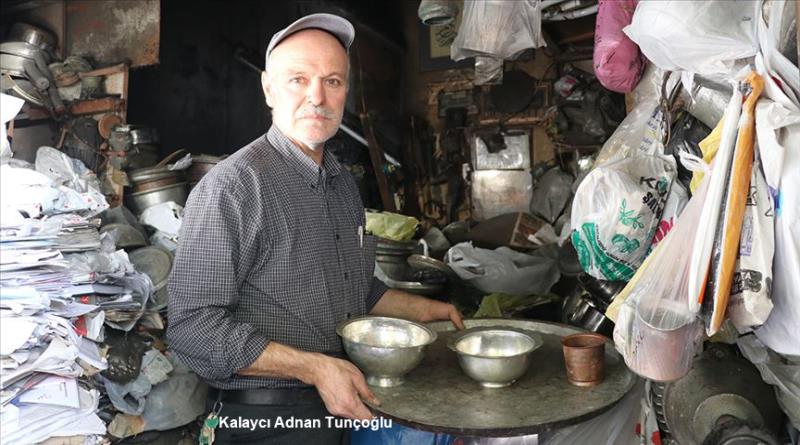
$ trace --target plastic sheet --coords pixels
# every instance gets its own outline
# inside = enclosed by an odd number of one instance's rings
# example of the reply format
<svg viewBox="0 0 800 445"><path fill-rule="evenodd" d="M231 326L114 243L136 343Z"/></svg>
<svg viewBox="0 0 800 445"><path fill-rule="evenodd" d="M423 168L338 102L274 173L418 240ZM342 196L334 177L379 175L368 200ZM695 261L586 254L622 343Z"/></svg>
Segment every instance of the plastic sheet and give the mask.
<svg viewBox="0 0 800 445"><path fill-rule="evenodd" d="M645 64L638 47L622 30L625 26L630 25L638 0L600 0L596 23L593 62L595 74L602 85L609 90L624 93L632 91L636 86L642 74Z"/></svg>
<svg viewBox="0 0 800 445"><path fill-rule="evenodd" d="M523 254L506 247L502 247L492 250L477 248L473 247L471 243L460 243L450 249L445 257L445 261L461 279L488 294L493 293L502 293L516 296L539 295L546 294L560 277L557 257L549 257L537 251L534 255Z"/></svg>
<svg viewBox="0 0 800 445"><path fill-rule="evenodd" d="M674 159L670 156L656 156L643 155L625 158L604 164L594 169L581 183L573 200L571 225L573 230L572 241L584 270L595 278L612 281L629 280L646 257L663 212L676 170Z"/></svg>
<svg viewBox="0 0 800 445"><path fill-rule="evenodd" d="M458 61L469 57L486 56L507 60L514 59L525 49L544 46L545 42L541 34L541 13L539 1L526 0L521 1L486 0L482 1L464 1L463 15L458 33L451 46L451 59Z"/></svg>
<svg viewBox="0 0 800 445"><path fill-rule="evenodd" d="M749 0L708 0L702 1L663 0L639 2L631 24L623 30L640 48L647 58L660 68L671 71L683 70L701 74L730 73L733 60L751 57L756 54L755 23L757 2Z"/></svg>
<svg viewBox="0 0 800 445"><path fill-rule="evenodd" d="M399 214L387 212L366 212L366 231L376 236L396 241L408 241L413 237L416 232L419 221L415 218Z"/></svg>
<svg viewBox="0 0 800 445"><path fill-rule="evenodd" d="M572 176L566 173L559 168L556 167L549 170L539 178L533 188L533 193L530 206L531 213L542 218L553 225L560 215L561 215L572 196L572 186L573 180Z"/></svg>
<svg viewBox="0 0 800 445"><path fill-rule="evenodd" d="M797 358L790 360L786 357L782 357L769 349L753 335L748 335L738 338L737 343L743 355L756 366L765 382L774 386L778 402L794 427L800 429L800 362Z"/></svg>

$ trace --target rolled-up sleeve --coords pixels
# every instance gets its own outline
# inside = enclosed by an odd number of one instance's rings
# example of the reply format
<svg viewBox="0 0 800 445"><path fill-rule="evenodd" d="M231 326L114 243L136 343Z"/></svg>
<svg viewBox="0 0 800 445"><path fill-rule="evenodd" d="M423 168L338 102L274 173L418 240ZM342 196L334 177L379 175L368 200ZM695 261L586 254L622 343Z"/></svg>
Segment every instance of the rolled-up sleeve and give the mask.
<svg viewBox="0 0 800 445"><path fill-rule="evenodd" d="M390 288L377 278L373 276L369 291L367 295L366 304L367 313L369 313L383 296Z"/></svg>
<svg viewBox="0 0 800 445"><path fill-rule="evenodd" d="M167 338L173 351L181 361L202 377L209 380L223 380L253 363L265 349L269 340L253 326L236 320L230 312L238 302L240 286L259 255L258 228L252 214L257 211L250 200L244 199L242 179L223 172L206 178L194 190L184 211L179 244L168 285L169 294Z"/></svg>

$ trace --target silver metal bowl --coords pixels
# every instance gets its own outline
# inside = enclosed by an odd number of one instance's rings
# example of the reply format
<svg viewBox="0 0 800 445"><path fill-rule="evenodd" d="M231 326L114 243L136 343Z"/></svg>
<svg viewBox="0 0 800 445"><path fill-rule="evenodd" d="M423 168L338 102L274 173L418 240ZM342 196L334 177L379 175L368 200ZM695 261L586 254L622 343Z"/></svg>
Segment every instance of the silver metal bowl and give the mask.
<svg viewBox="0 0 800 445"><path fill-rule="evenodd" d="M463 371L470 377L479 382L481 386L488 388L499 388L509 386L526 372L530 362L529 358L531 353L542 345L543 341L538 334L505 327L483 327L469 329L456 334L450 341L448 347L457 353L459 363Z"/></svg>
<svg viewBox="0 0 800 445"><path fill-rule="evenodd" d="M350 358L364 373L370 385L385 387L397 386L403 383L403 376L416 367L423 360L425 347L434 342L437 337L437 333L419 323L397 318L370 316L363 316L344 321L337 326L337 334L342 338L345 351Z"/></svg>

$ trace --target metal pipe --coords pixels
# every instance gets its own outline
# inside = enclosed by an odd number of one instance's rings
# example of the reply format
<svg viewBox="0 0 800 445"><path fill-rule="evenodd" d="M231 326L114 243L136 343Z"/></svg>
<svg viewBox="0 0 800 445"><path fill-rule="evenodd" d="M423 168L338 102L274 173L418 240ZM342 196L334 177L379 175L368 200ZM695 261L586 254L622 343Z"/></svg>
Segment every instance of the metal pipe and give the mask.
<svg viewBox="0 0 800 445"><path fill-rule="evenodd" d="M366 139L342 122L340 125L340 129L346 133L358 142L366 147L370 147ZM383 152L384 156L387 161L397 167L402 167L399 161L387 153Z"/></svg>

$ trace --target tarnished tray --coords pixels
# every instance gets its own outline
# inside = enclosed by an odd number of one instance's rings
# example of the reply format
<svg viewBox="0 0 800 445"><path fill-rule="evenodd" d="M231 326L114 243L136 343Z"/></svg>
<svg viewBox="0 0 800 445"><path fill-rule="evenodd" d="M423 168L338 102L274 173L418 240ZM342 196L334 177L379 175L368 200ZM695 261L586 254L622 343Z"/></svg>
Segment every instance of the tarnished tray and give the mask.
<svg viewBox="0 0 800 445"><path fill-rule="evenodd" d="M464 321L467 328L483 326L506 326L533 331L541 334L545 344L531 354L531 364L528 372L509 388L485 389L464 374L458 364L456 354L446 346L455 329L450 322L434 322L427 325L439 333L438 340L427 349L425 360L407 376L403 385L390 388L370 387L380 401L380 406L369 405L375 413L404 425L421 430L467 436L502 437L535 434L571 425L591 418L611 408L633 387L637 378L627 368L609 340L606 345L605 379L600 385L590 388L575 387L567 382L560 340L563 336L583 331L577 328L559 324L524 320L502 319L478 319Z"/></svg>

